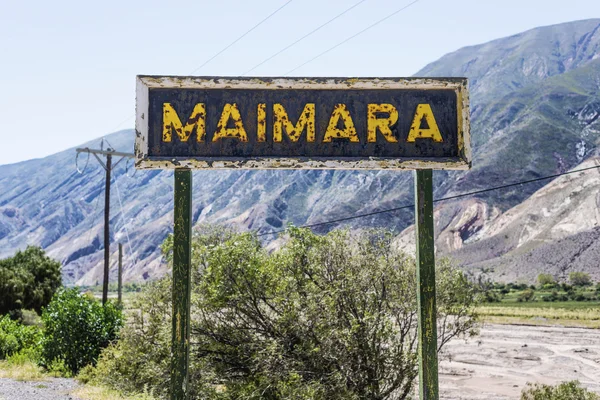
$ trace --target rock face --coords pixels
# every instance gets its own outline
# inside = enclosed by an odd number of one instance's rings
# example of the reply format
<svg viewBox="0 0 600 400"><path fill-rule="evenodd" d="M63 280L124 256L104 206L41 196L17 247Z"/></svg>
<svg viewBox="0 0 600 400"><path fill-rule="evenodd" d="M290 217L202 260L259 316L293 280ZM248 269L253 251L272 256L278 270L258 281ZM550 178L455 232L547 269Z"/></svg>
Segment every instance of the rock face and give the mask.
<svg viewBox="0 0 600 400"><path fill-rule="evenodd" d="M593 162L600 138L600 22L596 19L539 28L506 38L458 50L427 66L417 76L466 76L470 78L474 162L472 171L434 173L436 198L566 171L584 162ZM376 171L195 171L194 176L194 223L225 223L264 233L284 228L287 223L310 224L412 204L412 173ZM0 257L6 257L29 244L41 245L54 257L64 262L64 283L93 284L101 280L103 250L102 221L105 173L92 156L83 175L76 172L74 148L48 157L0 167ZM572 226L539 213L544 207L550 214L576 187L566 186L548 198L542 207L538 196L546 181L531 184L492 192L450 203L441 203L436 209L439 251L456 257L472 268L504 269L505 260L512 260L504 275L506 279L530 276L529 266L523 268L522 250L538 248L534 243L572 248L571 243L595 243L597 220L593 219L588 206L580 209L584 223L574 222ZM145 280L166 273L166 267L160 257L159 245L172 229L172 173L168 171L126 171L124 160L114 171L111 201L111 252L115 271L117 242L125 244L125 281ZM346 221L344 225L353 228L380 226L403 231L398 241L408 249L412 209ZM128 129L108 136L105 144L122 151L132 151L134 132ZM570 268L587 268L590 249L569 260ZM540 228L533 218L552 219L547 228ZM534 218L519 210L527 204L536 212ZM317 231L324 232L340 224L318 226ZM98 148L100 140L82 145ZM536 258L540 269L545 261L541 256ZM83 165L87 156L81 156L78 164ZM591 185L579 191L585 196ZM540 229L554 233L542 236Z"/></svg>

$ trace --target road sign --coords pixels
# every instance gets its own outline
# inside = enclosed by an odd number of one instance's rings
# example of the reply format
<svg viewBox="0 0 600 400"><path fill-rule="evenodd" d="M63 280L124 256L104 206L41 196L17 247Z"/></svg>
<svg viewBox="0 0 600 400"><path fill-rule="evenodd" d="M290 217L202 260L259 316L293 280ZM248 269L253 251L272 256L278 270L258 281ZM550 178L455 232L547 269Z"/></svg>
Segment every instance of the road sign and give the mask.
<svg viewBox="0 0 600 400"><path fill-rule="evenodd" d="M178 400L188 398L192 205L192 169L299 169L414 169L415 173L415 228L417 247L418 336L420 399L438 400L437 326L436 315L432 169L467 169L471 167L467 78L250 78L137 76L135 166L139 168L175 169L172 356L171 363L171 399Z"/></svg>
<svg viewBox="0 0 600 400"><path fill-rule="evenodd" d="M466 78L246 78L137 76L136 163L137 168L189 168L193 169L228 168L268 169L273 168L343 169L468 169L471 162L470 152L468 96Z"/></svg>

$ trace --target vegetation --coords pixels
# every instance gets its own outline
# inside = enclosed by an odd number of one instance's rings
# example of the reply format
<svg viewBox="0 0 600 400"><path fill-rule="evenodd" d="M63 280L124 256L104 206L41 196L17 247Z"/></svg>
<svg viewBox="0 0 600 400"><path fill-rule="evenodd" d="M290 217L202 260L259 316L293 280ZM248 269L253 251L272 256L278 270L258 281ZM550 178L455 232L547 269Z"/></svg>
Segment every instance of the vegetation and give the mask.
<svg viewBox="0 0 600 400"><path fill-rule="evenodd" d="M46 379L46 375L41 367L34 361L37 357L37 354L33 354L31 349L25 349L10 356L5 360L0 361L0 378L7 378L25 381L34 381Z"/></svg>
<svg viewBox="0 0 600 400"><path fill-rule="evenodd" d="M571 272L569 275L569 282L574 286L590 286L592 283L591 279L589 274L582 272Z"/></svg>
<svg viewBox="0 0 600 400"><path fill-rule="evenodd" d="M568 382L564 382L559 385L555 386L537 384L533 385L528 383L528 388L523 391L521 396L521 400L596 400L600 399L600 396L581 387L579 381L572 381Z"/></svg>
<svg viewBox="0 0 600 400"><path fill-rule="evenodd" d="M579 285L572 285L565 282L559 283L551 275L543 274L538 275L538 286L528 286L523 283L494 283L480 276L475 280L483 303L476 311L486 322L503 323L524 323L538 325L552 325L575 326L600 328L600 317L597 311L600 306L600 283L592 287L588 274L576 273L572 276Z"/></svg>
<svg viewBox="0 0 600 400"><path fill-rule="evenodd" d="M537 280L540 287L546 287L549 285L554 286L556 283L555 277L550 274L545 274L543 273L538 275Z"/></svg>
<svg viewBox="0 0 600 400"><path fill-rule="evenodd" d="M16 321L10 319L8 315L0 316L0 360L6 359L13 355L18 353L25 349L37 349L41 338L41 332L38 326L26 326Z"/></svg>
<svg viewBox="0 0 600 400"><path fill-rule="evenodd" d="M196 267L193 281L190 384L192 395L216 399L282 399L286 398L337 399L403 399L409 397L417 374L415 271L414 262L391 246L391 235L381 232L369 232L354 236L344 231L336 231L324 236L313 235L309 230L294 228L288 229L289 241L279 250L270 254L253 234L238 234L218 228L206 228L194 241L194 262ZM146 287L135 301L139 310L122 333L120 340L103 351L96 368L87 367L80 375L87 382L105 384L124 392L149 390L153 395L165 396L169 387L169 351L171 311L170 280L166 278ZM475 321L473 312L475 293L464 274L447 263L438 266L438 312L440 349L450 338L474 333ZM167 240L163 249L169 258L173 241Z"/></svg>
<svg viewBox="0 0 600 400"><path fill-rule="evenodd" d="M0 261L0 315L9 314L14 318L19 318L23 309L33 309L39 314L43 308L48 304L56 291L61 285L60 263L46 256L44 251L39 247L30 246L23 251L19 251L12 257Z"/></svg>
<svg viewBox="0 0 600 400"><path fill-rule="evenodd" d="M75 374L86 365L95 364L102 349L108 346L111 341L115 340L122 323L122 314L119 307L110 302L103 306L95 299L79 293L77 289L61 289L55 296L43 313L42 318L44 326L42 343L41 360L42 365L48 368L60 368L63 364L67 371Z"/></svg>

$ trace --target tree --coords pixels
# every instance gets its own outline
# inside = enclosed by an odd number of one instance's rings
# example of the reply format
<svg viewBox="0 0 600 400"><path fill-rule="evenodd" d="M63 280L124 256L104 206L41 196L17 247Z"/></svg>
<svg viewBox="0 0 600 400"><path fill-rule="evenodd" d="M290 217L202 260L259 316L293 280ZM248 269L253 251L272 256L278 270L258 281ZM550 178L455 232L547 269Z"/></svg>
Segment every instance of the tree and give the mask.
<svg viewBox="0 0 600 400"><path fill-rule="evenodd" d="M570 283L574 286L588 286L592 284L592 282L589 274L584 272L571 272L569 275L569 279Z"/></svg>
<svg viewBox="0 0 600 400"><path fill-rule="evenodd" d="M24 251L19 251L11 258L0 260L0 314L19 314L20 310L27 309L33 309L39 314L43 308L48 304L56 291L61 285L61 267L60 263L46 256L44 250L39 247L28 246Z"/></svg>
<svg viewBox="0 0 600 400"><path fill-rule="evenodd" d="M557 284L554 278L551 274L548 274L542 273L538 275L537 280L540 287L544 287L546 285L553 285Z"/></svg>
<svg viewBox="0 0 600 400"><path fill-rule="evenodd" d="M346 231L335 231L320 237L305 229L288 228L286 243L278 251L268 252L255 235L211 228L195 236L193 244L194 277L192 298L191 361L190 394L217 399L404 399L410 396L418 372L415 262L392 246L392 234L373 230L356 235ZM119 343L104 352L98 365L100 379L128 391L146 387L160 394L168 387L168 363L164 363L163 344L168 348L170 317L169 285L156 284L145 289L143 296L154 293L154 300L146 298L132 324L125 329ZM445 261L438 264L437 271L439 350L452 338L475 333L475 290L461 271ZM163 248L169 258L173 243L168 238Z"/></svg>

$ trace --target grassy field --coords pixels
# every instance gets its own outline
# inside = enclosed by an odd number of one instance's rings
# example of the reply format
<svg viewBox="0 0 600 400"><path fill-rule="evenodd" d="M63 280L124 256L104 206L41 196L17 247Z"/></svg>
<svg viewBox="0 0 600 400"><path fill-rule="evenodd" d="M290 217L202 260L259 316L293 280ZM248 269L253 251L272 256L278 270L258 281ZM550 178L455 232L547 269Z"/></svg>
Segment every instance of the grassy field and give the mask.
<svg viewBox="0 0 600 400"><path fill-rule="evenodd" d="M497 301L482 303L477 309L482 321L491 323L512 324L521 324L547 326L557 326L596 328L600 328L600 302L597 290L591 286L587 288L580 288L574 292L569 293L561 290L535 290L529 289L516 290L512 289L507 293L502 293L498 290L493 291ZM558 299L554 301L543 301L551 298ZM530 298L526 301L527 293ZM577 297L580 301L572 300Z"/></svg>

